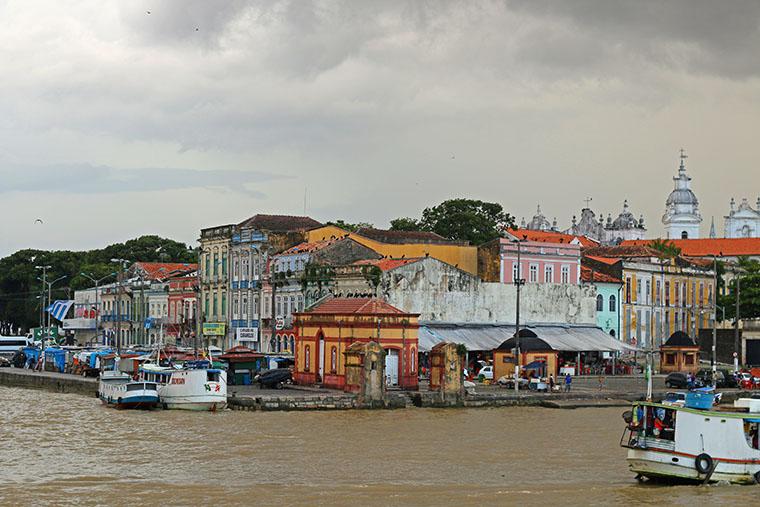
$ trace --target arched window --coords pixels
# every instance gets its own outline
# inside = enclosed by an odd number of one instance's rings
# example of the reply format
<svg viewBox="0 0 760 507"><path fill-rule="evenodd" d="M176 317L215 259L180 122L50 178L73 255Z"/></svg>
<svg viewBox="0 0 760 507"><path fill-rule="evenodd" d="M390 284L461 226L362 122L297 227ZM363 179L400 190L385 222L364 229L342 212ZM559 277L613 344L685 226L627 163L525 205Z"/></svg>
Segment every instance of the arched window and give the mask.
<svg viewBox="0 0 760 507"><path fill-rule="evenodd" d="M273 336L270 341L270 351L273 352L275 351L275 339Z"/></svg>
<svg viewBox="0 0 760 507"><path fill-rule="evenodd" d="M612 312L616 312L617 310L616 297L612 294L609 299L609 311Z"/></svg>
<svg viewBox="0 0 760 507"><path fill-rule="evenodd" d="M417 374L416 365L416 360L417 356L416 349L412 347L410 355L410 373L415 375Z"/></svg>
<svg viewBox="0 0 760 507"><path fill-rule="evenodd" d="M310 345L306 345L304 351L304 371L308 372L309 370L310 372Z"/></svg>
<svg viewBox="0 0 760 507"><path fill-rule="evenodd" d="M281 352L281 338L279 335L276 339L276 352Z"/></svg>
<svg viewBox="0 0 760 507"><path fill-rule="evenodd" d="M616 335L615 330L613 329L610 330L610 335L613 337L617 336Z"/></svg>
<svg viewBox="0 0 760 507"><path fill-rule="evenodd" d="M336 373L337 369L337 348L338 347L334 346L331 349L331 371L333 374Z"/></svg>
<svg viewBox="0 0 760 507"><path fill-rule="evenodd" d="M290 349L291 353L294 353L295 350L294 345L294 335L291 334L290 337Z"/></svg>
<svg viewBox="0 0 760 507"><path fill-rule="evenodd" d="M681 239L688 239L688 232L686 231L682 231L681 235Z"/></svg>
<svg viewBox="0 0 760 507"><path fill-rule="evenodd" d="M596 311L600 312L603 311L604 301L603 295L599 294L596 299Z"/></svg>

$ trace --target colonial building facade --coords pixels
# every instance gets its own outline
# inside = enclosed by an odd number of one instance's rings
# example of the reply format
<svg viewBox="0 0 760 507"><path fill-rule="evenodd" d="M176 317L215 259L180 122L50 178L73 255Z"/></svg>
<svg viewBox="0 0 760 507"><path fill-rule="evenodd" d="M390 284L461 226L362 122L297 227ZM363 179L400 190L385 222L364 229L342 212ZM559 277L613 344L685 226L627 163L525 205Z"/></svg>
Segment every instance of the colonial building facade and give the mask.
<svg viewBox="0 0 760 507"><path fill-rule="evenodd" d="M725 238L760 238L760 198L757 199L756 208L752 208L746 198L743 198L737 209L734 197L730 202L730 210L728 215L724 217L725 222L724 231Z"/></svg>

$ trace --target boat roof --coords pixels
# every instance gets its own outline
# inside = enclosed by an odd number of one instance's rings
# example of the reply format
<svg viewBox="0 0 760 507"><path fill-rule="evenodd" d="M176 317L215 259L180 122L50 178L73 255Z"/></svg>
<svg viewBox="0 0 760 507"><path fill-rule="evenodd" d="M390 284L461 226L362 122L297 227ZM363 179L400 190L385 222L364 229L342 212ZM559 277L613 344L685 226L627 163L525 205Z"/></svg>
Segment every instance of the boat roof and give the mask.
<svg viewBox="0 0 760 507"><path fill-rule="evenodd" d="M760 421L760 413L754 412L735 412L712 410L700 409L676 405L669 405L657 402L639 401L634 401L633 406L637 405L650 406L672 410L682 411L702 415L706 415L725 418L756 419Z"/></svg>

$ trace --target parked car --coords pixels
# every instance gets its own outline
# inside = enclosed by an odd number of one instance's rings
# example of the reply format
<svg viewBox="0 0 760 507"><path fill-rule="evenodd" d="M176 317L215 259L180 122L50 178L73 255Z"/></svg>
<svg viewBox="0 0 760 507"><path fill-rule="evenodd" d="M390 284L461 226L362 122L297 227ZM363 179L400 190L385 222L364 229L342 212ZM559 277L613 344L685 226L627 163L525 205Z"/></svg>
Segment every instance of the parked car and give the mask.
<svg viewBox="0 0 760 507"><path fill-rule="evenodd" d="M723 373L725 380L723 388L738 388L739 384L737 375L732 370L725 369L718 370Z"/></svg>
<svg viewBox="0 0 760 507"><path fill-rule="evenodd" d="M478 371L477 377L480 378L482 374L482 377L488 380L493 380L493 367L492 365L488 365L483 367Z"/></svg>
<svg viewBox="0 0 760 507"><path fill-rule="evenodd" d="M255 381L259 383L261 388L273 388L282 389L285 384L292 383L292 374L289 368L281 368L279 369L275 369L264 371L255 377Z"/></svg>
<svg viewBox="0 0 760 507"><path fill-rule="evenodd" d="M684 389L688 388L688 379L686 373L676 372L671 372L666 378L665 383L666 387L671 388L679 388Z"/></svg>
<svg viewBox="0 0 760 507"><path fill-rule="evenodd" d="M683 407L685 404L686 393L682 392L668 392L661 403L664 405L679 406Z"/></svg>

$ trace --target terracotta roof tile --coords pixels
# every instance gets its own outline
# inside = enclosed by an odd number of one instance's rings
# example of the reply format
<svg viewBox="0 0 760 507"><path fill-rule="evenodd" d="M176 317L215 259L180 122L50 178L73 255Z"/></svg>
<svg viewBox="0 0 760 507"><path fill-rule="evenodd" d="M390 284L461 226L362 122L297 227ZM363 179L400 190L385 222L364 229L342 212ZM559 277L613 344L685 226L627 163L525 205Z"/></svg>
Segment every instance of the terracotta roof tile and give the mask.
<svg viewBox="0 0 760 507"><path fill-rule="evenodd" d="M261 214L257 214L238 224L239 227L252 228L259 230L274 232L286 232L303 231L315 228L323 225L312 218L305 216L273 215Z"/></svg>
<svg viewBox="0 0 760 507"><path fill-rule="evenodd" d="M330 298L305 313L314 314L340 314L344 315L349 314L398 315L404 315L406 313L379 299L371 298Z"/></svg>
<svg viewBox="0 0 760 507"><path fill-rule="evenodd" d="M668 240L681 249L682 255L691 257L726 256L730 257L739 256L756 256L760 255L760 238L707 238L703 239L680 239ZM621 242L623 246L649 246L654 240L633 240Z"/></svg>
<svg viewBox="0 0 760 507"><path fill-rule="evenodd" d="M621 258L659 257L664 256L661 252L648 246L632 245L622 245L618 246L604 246L584 249L584 255L592 257Z"/></svg>
<svg viewBox="0 0 760 507"><path fill-rule="evenodd" d="M611 257L602 257L587 255L582 256L586 258L602 263L610 265L614 265L621 260L619 258Z"/></svg>
<svg viewBox="0 0 760 507"><path fill-rule="evenodd" d="M574 239L578 239L582 247L597 247L599 243L587 237L571 235L553 231L544 231L528 229L509 229L508 232L520 239L526 239L529 241L570 244Z"/></svg>
<svg viewBox="0 0 760 507"><path fill-rule="evenodd" d="M182 273L187 273L198 270L197 264L185 263L163 263L135 262L134 267L143 270L149 280L165 279L171 276L175 276Z"/></svg>
<svg viewBox="0 0 760 507"><path fill-rule="evenodd" d="M379 267L382 271L386 271L417 262L421 260L421 257L415 257L413 258L396 259L390 258L361 260L354 262L354 265L373 265Z"/></svg>
<svg viewBox="0 0 760 507"><path fill-rule="evenodd" d="M592 269L586 266L581 266L581 277L582 281L587 282L610 283L615 283L620 284L623 282L620 279L607 274L592 270ZM593 274L593 280L591 279Z"/></svg>

